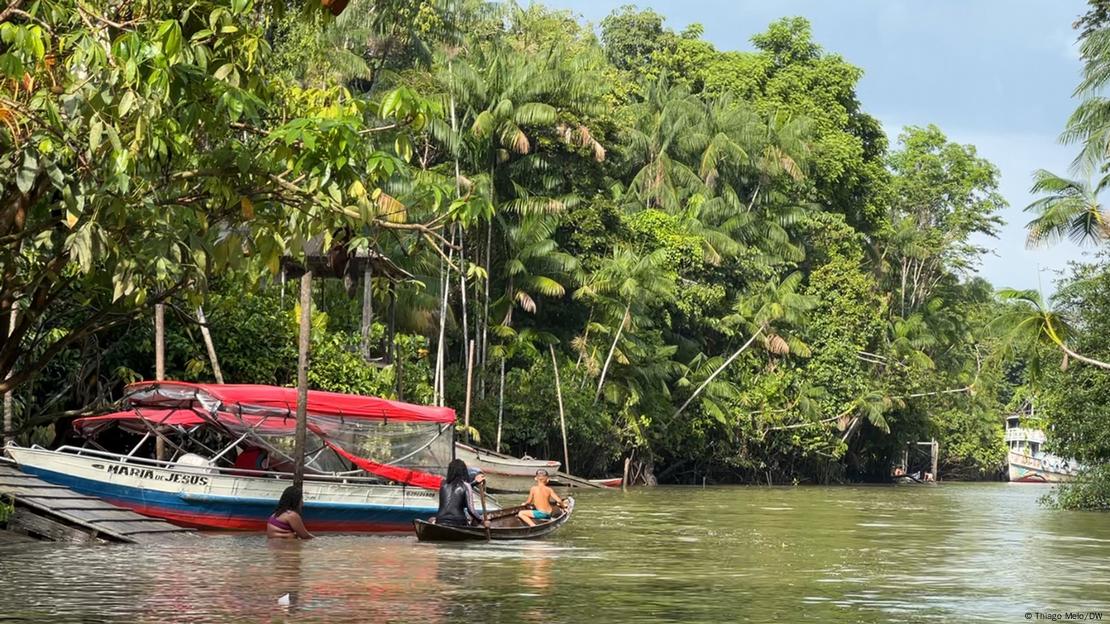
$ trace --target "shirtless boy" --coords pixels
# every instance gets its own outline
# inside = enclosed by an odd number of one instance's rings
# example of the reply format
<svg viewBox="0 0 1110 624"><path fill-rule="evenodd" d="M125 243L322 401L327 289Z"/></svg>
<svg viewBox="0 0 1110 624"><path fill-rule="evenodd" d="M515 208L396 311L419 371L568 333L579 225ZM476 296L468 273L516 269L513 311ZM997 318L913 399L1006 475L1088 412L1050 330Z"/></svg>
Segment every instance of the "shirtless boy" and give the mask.
<svg viewBox="0 0 1110 624"><path fill-rule="evenodd" d="M564 507L565 503L548 485L548 474L546 470L542 469L537 471L535 479L536 485L531 487L528 499L523 504L531 505L535 508L524 510L518 513L518 517L529 526L535 526L537 520L544 521L551 519L554 511L551 501L554 500L558 506Z"/></svg>

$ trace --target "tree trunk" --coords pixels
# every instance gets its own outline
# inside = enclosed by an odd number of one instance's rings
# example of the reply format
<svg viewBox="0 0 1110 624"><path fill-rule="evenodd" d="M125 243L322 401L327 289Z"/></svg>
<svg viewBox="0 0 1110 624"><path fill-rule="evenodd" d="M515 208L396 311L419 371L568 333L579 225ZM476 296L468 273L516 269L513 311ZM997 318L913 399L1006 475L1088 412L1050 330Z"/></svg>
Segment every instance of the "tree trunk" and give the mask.
<svg viewBox="0 0 1110 624"><path fill-rule="evenodd" d="M372 358L371 343L373 315L373 289L372 282L373 272L368 250L367 264L364 270L363 279L363 297L360 326L361 344L361 348L363 359L369 362Z"/></svg>
<svg viewBox="0 0 1110 624"><path fill-rule="evenodd" d="M565 418L560 379L558 366L555 351L553 345L548 344L552 359L556 386L563 446L564 454L564 463L563 468L566 473L570 474L571 470L569 460L569 456Z"/></svg>
<svg viewBox="0 0 1110 624"><path fill-rule="evenodd" d="M631 299L627 303L618 328L601 372L597 389L595 394L594 405L598 402L607 373L623 330L625 324L628 319L631 303Z"/></svg>
<svg viewBox="0 0 1110 624"><path fill-rule="evenodd" d="M498 419L496 441L495 451L500 453L501 449L503 415L504 399L505 367L505 360L503 357L500 363L500 379L498 405Z"/></svg>
<svg viewBox="0 0 1110 624"><path fill-rule="evenodd" d="M389 364L394 364L396 360L396 351L395 347L396 339L396 299L395 284L391 282L388 291L388 317L386 355Z"/></svg>
<svg viewBox="0 0 1110 624"><path fill-rule="evenodd" d="M218 384L224 384L221 368L220 368L217 355L205 315L202 307L198 306L197 311L197 316L200 323L200 328L210 362L213 369L214 378Z"/></svg>
<svg viewBox="0 0 1110 624"><path fill-rule="evenodd" d="M742 354L764 330L762 326L757 332L755 332L743 346L735 352L710 375L681 406L672 416L672 420L683 412L694 399L698 397L703 390L726 368Z"/></svg>
<svg viewBox="0 0 1110 624"><path fill-rule="evenodd" d="M468 344L467 365L466 392L464 418L464 431L467 443L469 444L471 440L470 418L472 397L472 387L473 377L472 373L475 354L475 340L470 340Z"/></svg>
<svg viewBox="0 0 1110 624"><path fill-rule="evenodd" d="M459 273L461 316L463 344L462 360L468 362L468 367L470 366L468 356L468 345L470 344L468 318L468 305L466 275L466 258L465 251L464 234L461 226L456 226L458 230L460 255L459 256Z"/></svg>
<svg viewBox="0 0 1110 624"><path fill-rule="evenodd" d="M1061 342L1058 344L1063 352L1068 356L1079 361L1104 369L1110 369L1110 364L1085 356L1075 352Z"/></svg>
<svg viewBox="0 0 1110 624"><path fill-rule="evenodd" d="M14 420L14 406L13 391L4 392L3 403L4 410L3 425L3 441L5 445L14 442L13 424ZM18 302L13 301L6 335L9 336L13 333L17 322L18 310ZM11 372L10 370L7 375L10 376Z"/></svg>
<svg viewBox="0 0 1110 624"><path fill-rule="evenodd" d="M435 404L441 406L445 405L445 371L446 349L445 345L446 329L446 320L448 309L450 285L451 261L453 257L453 245L454 239L452 235L452 244L448 249L447 259L443 262L444 275L441 281L442 289L442 296L440 310L440 323L437 347Z"/></svg>
<svg viewBox="0 0 1110 624"><path fill-rule="evenodd" d="M160 303L155 305L155 375L156 381L163 381L165 377L164 352L164 304ZM157 460L166 460L166 448L164 440L160 436L156 438L156 447L155 451Z"/></svg>
<svg viewBox="0 0 1110 624"><path fill-rule="evenodd" d="M300 287L300 304L297 377L297 395L296 424L294 444L294 475L293 486L302 487L304 478L305 447L307 428L307 403L308 383L307 379L311 324L311 304L312 272L307 270L301 278Z"/></svg>

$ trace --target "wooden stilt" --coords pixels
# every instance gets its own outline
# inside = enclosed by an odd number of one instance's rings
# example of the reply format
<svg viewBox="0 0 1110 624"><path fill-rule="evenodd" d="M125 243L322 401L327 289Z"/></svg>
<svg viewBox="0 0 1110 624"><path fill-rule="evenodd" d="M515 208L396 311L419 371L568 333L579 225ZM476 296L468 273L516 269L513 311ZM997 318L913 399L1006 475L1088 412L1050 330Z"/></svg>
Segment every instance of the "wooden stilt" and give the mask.
<svg viewBox="0 0 1110 624"><path fill-rule="evenodd" d="M470 430L470 419L472 395L473 372L475 351L475 342L472 338L468 343L466 392L464 418L464 432L467 443L469 444L471 439Z"/></svg>
<svg viewBox="0 0 1110 624"><path fill-rule="evenodd" d="M622 481L621 487L622 491L626 490L629 484L629 471L630 467L631 457L625 457L624 463Z"/></svg>
<svg viewBox="0 0 1110 624"><path fill-rule="evenodd" d="M164 346L165 342L164 335L164 304L160 303L155 305L155 377L157 381L163 381L165 377ZM166 460L166 448L164 440L159 436L156 440L156 459L161 460Z"/></svg>
<svg viewBox="0 0 1110 624"><path fill-rule="evenodd" d="M934 437L931 443L931 472L934 481L939 481L938 474L939 444Z"/></svg>
<svg viewBox="0 0 1110 624"><path fill-rule="evenodd" d="M373 289L372 282L373 272L369 257L363 274L363 297L360 326L361 344L362 355L364 360L370 361L371 357L371 341L373 314Z"/></svg>
<svg viewBox="0 0 1110 624"><path fill-rule="evenodd" d="M296 424L294 446L294 485L299 487L303 485L306 434L307 426L307 377L311 322L311 304L312 272L307 270L301 278L300 287L300 303L297 382L298 393L296 415Z"/></svg>

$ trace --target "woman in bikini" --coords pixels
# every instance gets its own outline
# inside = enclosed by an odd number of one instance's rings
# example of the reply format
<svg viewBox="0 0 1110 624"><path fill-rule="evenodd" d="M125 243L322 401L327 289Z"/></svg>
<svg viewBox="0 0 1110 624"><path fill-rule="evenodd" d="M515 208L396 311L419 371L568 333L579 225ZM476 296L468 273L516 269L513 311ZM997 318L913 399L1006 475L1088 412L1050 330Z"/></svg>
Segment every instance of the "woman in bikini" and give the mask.
<svg viewBox="0 0 1110 624"><path fill-rule="evenodd" d="M267 521L266 532L268 538L292 539L296 538L305 539L310 539L314 537L306 528L302 520L303 500L303 493L301 488L296 486L289 486L283 491L276 509Z"/></svg>

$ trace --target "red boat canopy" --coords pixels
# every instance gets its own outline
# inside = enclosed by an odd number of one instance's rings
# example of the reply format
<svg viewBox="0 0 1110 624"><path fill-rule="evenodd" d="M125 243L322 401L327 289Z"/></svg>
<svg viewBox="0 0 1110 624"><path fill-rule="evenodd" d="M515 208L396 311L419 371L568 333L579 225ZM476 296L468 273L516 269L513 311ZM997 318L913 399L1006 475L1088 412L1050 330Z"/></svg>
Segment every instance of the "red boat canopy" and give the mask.
<svg viewBox="0 0 1110 624"><path fill-rule="evenodd" d="M128 385L125 401L131 406L141 408L200 408L207 412L223 411L239 414L274 415L294 415L297 407L297 392L295 388L242 384L200 384L172 381L150 381ZM455 423L455 412L451 408L418 405L378 398L311 390L308 393L307 410L310 415L415 422Z"/></svg>
<svg viewBox="0 0 1110 624"><path fill-rule="evenodd" d="M102 427L112 423L119 423L121 427L126 427L129 431L142 433L150 430L143 420L149 421L152 426L194 426L206 423L204 418L194 412L186 410L174 410L154 409L144 411L142 418L135 411L119 412L97 416L79 418L73 421L73 427L85 435L90 435Z"/></svg>
<svg viewBox="0 0 1110 624"><path fill-rule="evenodd" d="M78 431L87 436L96 433L101 427L114 423L131 432L143 434L150 431L151 427L175 426L192 427L211 422L209 418L187 407L176 409L147 409L118 412L97 416L76 419L73 424ZM295 418L290 416L278 418L255 415L245 415L241 417L225 412L217 412L214 420L228 427L242 429L247 428L260 433L275 433L292 432L295 427Z"/></svg>

